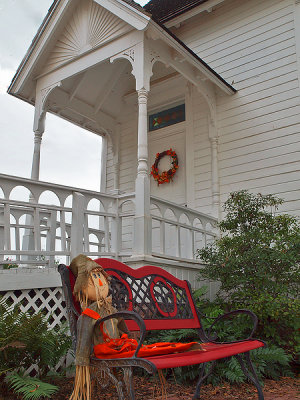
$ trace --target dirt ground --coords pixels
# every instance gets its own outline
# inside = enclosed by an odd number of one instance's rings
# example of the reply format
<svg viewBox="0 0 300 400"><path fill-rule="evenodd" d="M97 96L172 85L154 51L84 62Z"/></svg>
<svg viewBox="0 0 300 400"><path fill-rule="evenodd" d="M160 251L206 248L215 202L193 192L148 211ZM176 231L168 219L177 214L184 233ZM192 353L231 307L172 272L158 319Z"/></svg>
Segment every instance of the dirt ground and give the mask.
<svg viewBox="0 0 300 400"><path fill-rule="evenodd" d="M216 387L209 385L202 386L202 400L257 400L256 388L249 384L231 385L226 383L220 386ZM300 380L295 378L282 378L278 381L266 380L263 389L265 400L300 400ZM161 386L158 380L141 377L135 377L135 386L136 400L162 400ZM171 382L166 382L166 387L167 397L162 398L165 400L191 400L193 395L194 387L190 386L184 386ZM69 399L73 386L73 379L64 379L56 383L60 388L59 392L54 395L52 399L59 400L65 400ZM105 389L99 389L93 393L92 400L117 400L117 395L115 389L110 385ZM19 400L19 398L11 394L2 392L0 395L0 400Z"/></svg>

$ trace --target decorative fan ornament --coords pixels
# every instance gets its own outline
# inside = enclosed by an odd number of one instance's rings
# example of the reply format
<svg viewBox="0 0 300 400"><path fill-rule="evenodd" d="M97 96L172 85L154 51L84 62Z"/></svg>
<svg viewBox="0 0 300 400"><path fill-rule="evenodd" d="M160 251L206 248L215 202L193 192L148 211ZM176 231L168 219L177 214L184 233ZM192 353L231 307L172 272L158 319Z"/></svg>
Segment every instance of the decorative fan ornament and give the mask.
<svg viewBox="0 0 300 400"><path fill-rule="evenodd" d="M68 24L65 28L49 58L47 64L51 69L60 65L86 52L118 37L127 32L131 29L128 24L104 8L100 6L91 0L81 0L79 5L74 12Z"/></svg>

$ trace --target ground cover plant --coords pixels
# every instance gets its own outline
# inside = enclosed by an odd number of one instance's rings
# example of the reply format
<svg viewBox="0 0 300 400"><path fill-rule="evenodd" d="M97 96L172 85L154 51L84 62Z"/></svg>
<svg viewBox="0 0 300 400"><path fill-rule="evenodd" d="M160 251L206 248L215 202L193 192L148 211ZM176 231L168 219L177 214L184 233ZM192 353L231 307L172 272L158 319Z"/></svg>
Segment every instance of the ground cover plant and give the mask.
<svg viewBox="0 0 300 400"><path fill-rule="evenodd" d="M18 305L13 307L8 305L4 298L0 302L0 380L1 390L4 391L9 387L13 389L16 393L21 394L23 399L29 399L48 398L59 389L55 386L48 383L48 381L56 373L55 368L60 360L69 350L71 346L71 340L64 326L58 329L49 329L46 317L42 313L32 314L21 311ZM33 365L35 366L36 376L31 376L25 373Z"/></svg>

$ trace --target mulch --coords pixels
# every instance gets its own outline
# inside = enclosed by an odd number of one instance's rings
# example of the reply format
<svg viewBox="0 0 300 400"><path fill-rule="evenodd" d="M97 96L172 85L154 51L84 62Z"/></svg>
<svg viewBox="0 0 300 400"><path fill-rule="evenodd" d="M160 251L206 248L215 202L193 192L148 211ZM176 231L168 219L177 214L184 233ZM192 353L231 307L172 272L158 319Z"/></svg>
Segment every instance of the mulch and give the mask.
<svg viewBox="0 0 300 400"><path fill-rule="evenodd" d="M257 395L256 390L253 385L247 383L238 385L232 385L225 383L216 387L209 385L204 385L202 391L202 396L203 400L257 400ZM300 400L300 380L295 378L286 378L284 377L277 381L271 380L265 380L263 391L266 400ZM162 400L161 386L158 379L146 377L134 377L136 400ZM190 400L192 399L195 386L184 386L172 381L166 381L167 400ZM60 387L59 392L54 395L55 400L67 400L72 392L73 386L73 378L68 378L55 383ZM92 400L117 400L117 393L112 385L108 385L105 389L99 389L92 395ZM0 400L17 400L19 398L8 393L0 393Z"/></svg>
<svg viewBox="0 0 300 400"><path fill-rule="evenodd" d="M257 400L257 395L255 387L251 384L231 385L225 382L223 385L215 387L208 385L203 386L202 394L203 400ZM300 380L291 378L282 378L278 381L266 380L264 387L265 400L300 400ZM162 400L161 386L158 379L147 377L134 377L136 400ZM194 393L195 386L185 386L177 384L172 380L166 383L166 391L168 394L167 400L191 400ZM93 400L117 400L117 394L113 386L109 385L106 389L100 389L92 397ZM61 388L59 393L55 395L55 400L67 400L72 391L73 385L73 379L64 382Z"/></svg>

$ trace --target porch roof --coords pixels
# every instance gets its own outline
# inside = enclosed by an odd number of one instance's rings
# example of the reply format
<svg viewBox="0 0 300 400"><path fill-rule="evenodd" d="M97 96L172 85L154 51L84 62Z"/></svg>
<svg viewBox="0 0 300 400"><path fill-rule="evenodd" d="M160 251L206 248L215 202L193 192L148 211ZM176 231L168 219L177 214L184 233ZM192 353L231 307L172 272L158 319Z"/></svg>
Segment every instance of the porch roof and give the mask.
<svg viewBox="0 0 300 400"><path fill-rule="evenodd" d="M152 19L146 11L132 0L55 0L49 10L31 45L17 71L7 92L36 106L37 119L46 111L56 114L88 130L101 135L113 130L122 109L122 101L135 89L134 80L131 72L137 77L130 55L124 61L124 54L134 46L148 47L148 56L154 67L151 83L166 79L177 73L195 85L203 87L208 97L213 95L212 86L228 94L234 94L236 90L194 53L170 31L162 24ZM139 69L145 68L146 59L137 62L140 52L136 50L136 62ZM34 131L43 129L35 124ZM109 64L116 58L114 65ZM117 56L123 52L122 58ZM164 67L156 65L163 63ZM90 33L94 35L91 40ZM131 62L131 67L127 61Z"/></svg>

